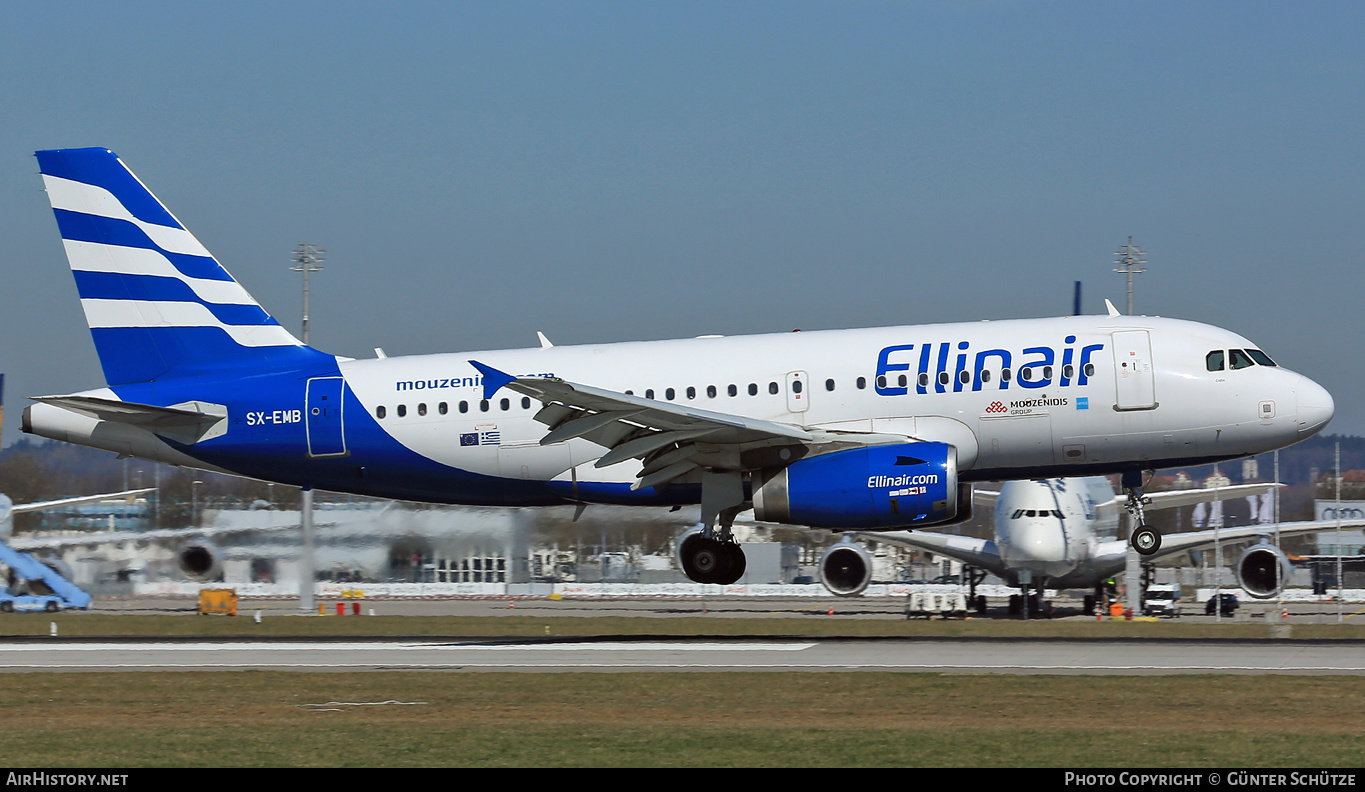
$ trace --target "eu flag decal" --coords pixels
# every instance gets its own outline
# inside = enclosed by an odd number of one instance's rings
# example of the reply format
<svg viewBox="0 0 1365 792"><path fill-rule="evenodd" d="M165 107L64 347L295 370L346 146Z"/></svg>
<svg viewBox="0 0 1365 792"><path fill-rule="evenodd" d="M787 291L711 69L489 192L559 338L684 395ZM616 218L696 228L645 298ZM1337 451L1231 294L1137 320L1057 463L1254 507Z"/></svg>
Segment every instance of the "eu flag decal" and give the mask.
<svg viewBox="0 0 1365 792"><path fill-rule="evenodd" d="M477 446L479 443L479 437L477 433L462 433L460 436L460 444L462 447L467 446Z"/></svg>

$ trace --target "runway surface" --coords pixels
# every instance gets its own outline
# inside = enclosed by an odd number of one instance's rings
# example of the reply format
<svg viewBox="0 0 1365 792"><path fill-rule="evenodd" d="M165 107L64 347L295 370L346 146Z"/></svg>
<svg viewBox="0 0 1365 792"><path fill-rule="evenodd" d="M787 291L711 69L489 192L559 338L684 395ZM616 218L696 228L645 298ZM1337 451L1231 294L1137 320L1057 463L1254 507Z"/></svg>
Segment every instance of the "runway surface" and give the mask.
<svg viewBox="0 0 1365 792"><path fill-rule="evenodd" d="M1023 674L1365 674L1365 647L1354 641L1225 641L972 639L968 640L919 639L839 640L708 639L646 640L608 639L523 641L462 640L290 641L211 642L203 640L82 642L51 640L0 643L0 672L280 669L308 671L427 669L457 671L642 671L675 672L724 670L829 672L880 671Z"/></svg>

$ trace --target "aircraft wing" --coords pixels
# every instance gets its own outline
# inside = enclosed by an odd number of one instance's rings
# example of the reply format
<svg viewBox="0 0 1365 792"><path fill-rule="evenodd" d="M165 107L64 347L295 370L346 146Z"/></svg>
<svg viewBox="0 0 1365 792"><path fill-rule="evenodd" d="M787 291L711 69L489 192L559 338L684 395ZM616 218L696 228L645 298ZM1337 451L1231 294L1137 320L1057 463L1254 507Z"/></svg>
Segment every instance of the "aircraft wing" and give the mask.
<svg viewBox="0 0 1365 792"><path fill-rule="evenodd" d="M851 445L904 441L902 436L808 431L798 426L700 409L683 404L658 401L552 378L538 377L515 377L473 360L469 362L484 376L484 398L491 398L502 386L541 401L545 405L534 418L551 429L539 442L546 445L581 437L609 449L594 465L600 468L638 457L646 463L632 487L638 490L661 484L705 466L717 470L745 470L765 466L760 455L766 452L774 455L766 464L777 464L777 447L843 441Z"/></svg>
<svg viewBox="0 0 1365 792"><path fill-rule="evenodd" d="M131 497L149 492L155 491L155 487L76 497L55 500L13 505L11 509L12 513L19 514L50 509L91 502Z"/></svg>
<svg viewBox="0 0 1365 792"><path fill-rule="evenodd" d="M891 543L945 555L997 575L1003 575L1004 569L995 541L962 536L922 531L888 531L872 533L857 532L852 535L865 540Z"/></svg>
<svg viewBox="0 0 1365 792"><path fill-rule="evenodd" d="M1145 509L1163 509L1195 505L1202 502L1206 503L1262 494L1283 486L1278 483L1258 483L1215 488L1204 488L1144 493L1151 502L1145 505ZM1121 498L1116 500L1120 506L1124 503Z"/></svg>
<svg viewBox="0 0 1365 792"><path fill-rule="evenodd" d="M998 491L980 490L974 489L972 494L974 505L993 508L999 499L1000 494Z"/></svg>
<svg viewBox="0 0 1365 792"><path fill-rule="evenodd" d="M1213 546L1216 534L1218 543L1232 544L1262 537L1274 537L1276 529L1272 523L1257 525L1163 534L1161 547L1155 554L1141 557L1142 562L1149 562L1181 553ZM1112 540L1100 543L1093 558L1097 566L1116 565L1111 574L1121 571L1125 563L1128 546L1127 540ZM1295 536L1334 530L1339 524L1334 520L1281 523L1278 532L1281 537ZM1344 530L1358 530L1365 526L1365 520L1350 520L1339 523Z"/></svg>
<svg viewBox="0 0 1365 792"><path fill-rule="evenodd" d="M46 550L58 550L71 547L106 544L132 541L140 542L176 541L196 538L208 538L242 533L257 532L300 531L298 524L268 526L247 526L227 528L201 528L165 529L146 531L102 531L59 536L25 537L12 538L5 543L12 548L21 551ZM317 523L314 528L327 528L338 523Z"/></svg>

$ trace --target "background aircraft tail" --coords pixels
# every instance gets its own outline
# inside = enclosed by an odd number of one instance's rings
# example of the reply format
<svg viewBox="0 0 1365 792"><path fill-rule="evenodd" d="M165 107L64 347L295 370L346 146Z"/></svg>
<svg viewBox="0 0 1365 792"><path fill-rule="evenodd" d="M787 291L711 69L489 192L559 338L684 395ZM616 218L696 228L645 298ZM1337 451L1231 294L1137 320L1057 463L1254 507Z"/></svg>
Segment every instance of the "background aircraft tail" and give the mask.
<svg viewBox="0 0 1365 792"><path fill-rule="evenodd" d="M149 382L160 377L226 373L241 367L261 368L294 367L332 358L303 345L258 304L119 159L111 150L100 148L37 151L41 171L108 385Z"/></svg>

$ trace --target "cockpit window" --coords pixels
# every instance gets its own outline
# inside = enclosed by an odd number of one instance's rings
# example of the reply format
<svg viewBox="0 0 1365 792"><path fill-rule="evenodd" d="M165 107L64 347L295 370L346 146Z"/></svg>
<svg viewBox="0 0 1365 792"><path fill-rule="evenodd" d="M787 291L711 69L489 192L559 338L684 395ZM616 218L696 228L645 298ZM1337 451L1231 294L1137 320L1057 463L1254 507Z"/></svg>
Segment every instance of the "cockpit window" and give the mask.
<svg viewBox="0 0 1365 792"><path fill-rule="evenodd" d="M1253 366L1254 362L1248 354L1244 350L1238 349L1229 349L1230 367L1233 370L1238 370L1244 368Z"/></svg>
<svg viewBox="0 0 1365 792"><path fill-rule="evenodd" d="M1206 367L1208 371L1212 372L1224 370L1224 365L1225 356L1223 350L1215 350L1210 352L1206 356Z"/></svg>
<svg viewBox="0 0 1365 792"><path fill-rule="evenodd" d="M1263 351L1256 349L1247 349L1246 352L1257 364L1264 366L1275 367L1276 365Z"/></svg>

